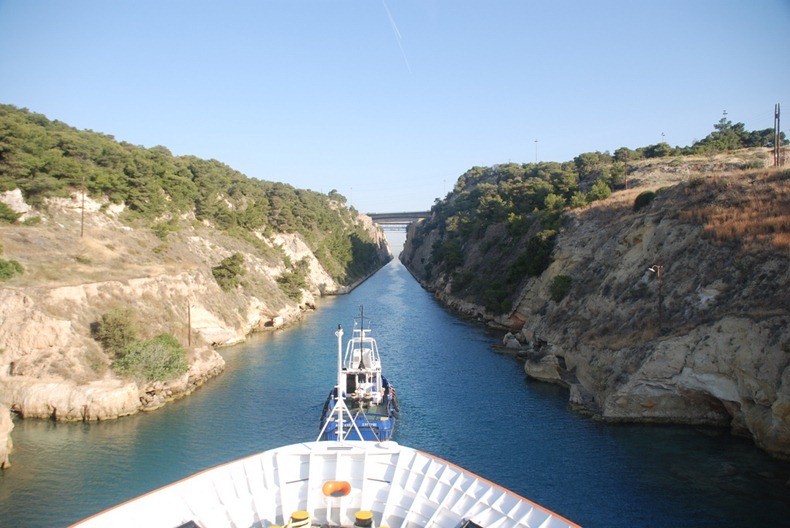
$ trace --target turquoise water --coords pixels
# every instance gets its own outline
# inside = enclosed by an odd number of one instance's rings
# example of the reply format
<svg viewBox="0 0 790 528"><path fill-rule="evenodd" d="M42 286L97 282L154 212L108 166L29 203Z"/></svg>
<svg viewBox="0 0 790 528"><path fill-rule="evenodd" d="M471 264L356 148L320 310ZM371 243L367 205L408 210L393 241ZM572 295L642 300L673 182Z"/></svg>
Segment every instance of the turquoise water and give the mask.
<svg viewBox="0 0 790 528"><path fill-rule="evenodd" d="M41 421L16 421L11 469L0 473L0 527L64 527L100 510L206 468L279 445L317 438L321 406L336 377L336 343L334 332L339 323L350 330L359 305L363 303L382 353L385 373L397 390L402 410L394 438L401 443L436 454L503 485L587 527L684 527L787 526L790 518L790 464L775 461L744 440L709 429L601 424L567 410L567 391L554 386L526 381L517 360L493 353L489 345L500 338L443 310L395 260L350 295L322 300L317 311L290 329L254 337L246 344L221 351L227 362L226 372L191 395L160 410L111 422L66 424ZM394 234L393 245L402 241L402 235Z"/></svg>

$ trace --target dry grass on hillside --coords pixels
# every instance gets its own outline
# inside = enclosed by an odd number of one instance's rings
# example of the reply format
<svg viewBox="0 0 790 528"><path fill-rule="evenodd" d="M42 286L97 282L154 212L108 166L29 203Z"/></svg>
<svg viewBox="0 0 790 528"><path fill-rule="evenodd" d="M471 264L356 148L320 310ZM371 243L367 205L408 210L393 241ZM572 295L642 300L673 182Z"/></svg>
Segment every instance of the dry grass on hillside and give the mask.
<svg viewBox="0 0 790 528"><path fill-rule="evenodd" d="M168 247L147 230L124 230L108 228L91 228L82 238L79 231L65 229L54 223L46 226L8 226L0 230L0 243L4 248L3 258L16 260L23 265L26 272L6 283L16 287L30 287L52 285L78 284L158 275L167 272L176 272L193 267L194 263L188 260L176 260L170 257L169 252L157 252L159 246Z"/></svg>
<svg viewBox="0 0 790 528"><path fill-rule="evenodd" d="M683 214L686 219L703 223L705 232L714 240L720 242L740 242L745 251L790 250L790 196L787 186L790 181L790 170L767 169L746 172L738 179L729 174L717 174L691 181L689 191L695 207Z"/></svg>

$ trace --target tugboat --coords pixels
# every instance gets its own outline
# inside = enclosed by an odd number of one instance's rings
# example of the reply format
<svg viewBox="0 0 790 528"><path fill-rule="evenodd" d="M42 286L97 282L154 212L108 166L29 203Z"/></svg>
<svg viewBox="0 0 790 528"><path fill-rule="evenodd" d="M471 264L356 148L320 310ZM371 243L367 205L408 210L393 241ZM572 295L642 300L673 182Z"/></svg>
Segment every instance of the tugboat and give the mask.
<svg viewBox="0 0 790 528"><path fill-rule="evenodd" d="M342 353L343 328L339 325L336 333L338 348L338 369L337 384L330 392L323 408L318 440L340 441L347 440L357 440L383 442L392 438L399 410L396 391L382 374L381 360L376 340L370 335L371 329L365 327L364 307L360 306L359 322L355 321L352 336L348 341L344 357Z"/></svg>

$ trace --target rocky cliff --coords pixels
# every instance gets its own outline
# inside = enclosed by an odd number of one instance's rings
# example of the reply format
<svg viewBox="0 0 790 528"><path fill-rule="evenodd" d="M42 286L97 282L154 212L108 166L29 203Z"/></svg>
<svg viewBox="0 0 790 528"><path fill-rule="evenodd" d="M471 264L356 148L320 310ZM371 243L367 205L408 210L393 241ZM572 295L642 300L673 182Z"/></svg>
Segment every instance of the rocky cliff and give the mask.
<svg viewBox="0 0 790 528"><path fill-rule="evenodd" d="M452 275L427 276L426 267L437 232L422 232L414 225L408 237L423 237L417 249L408 243L401 258L419 280L447 305L460 312L510 330L505 343L524 359L526 373L535 378L568 386L572 405L603 420L703 424L731 427L733 433L748 436L769 453L790 458L790 243L788 171L743 171L721 166L699 167L699 159L635 173L629 190L614 193L609 199L566 212L548 268L541 275L524 279L511 312L498 315L453 294ZM464 246L464 255L485 254L480 248L492 243L484 239ZM635 211L636 197L646 191L655 191L652 201Z"/></svg>
<svg viewBox="0 0 790 528"><path fill-rule="evenodd" d="M3 405L0 405L0 469L10 467L10 461L9 457L13 444L11 437L11 432L13 429L14 425L8 408Z"/></svg>
<svg viewBox="0 0 790 528"><path fill-rule="evenodd" d="M256 239L233 237L192 218L182 218L183 229L162 236L120 220L124 206L78 197L49 200L37 208L26 204L17 190L0 194L3 203L23 215L17 223L0 227L1 258L18 262L25 272L3 283L0 289L0 465L6 465L12 426L9 410L20 416L64 420L105 420L156 408L173 398L185 395L224 369L224 360L213 348L239 343L251 332L278 328L301 317L321 295L346 292L351 286L338 284L322 266L300 234L258 234ZM188 351L189 372L167 382L146 383L117 377L110 367L111 360L93 337L95 326L105 312L120 307L132 307L145 338L165 332L175 335ZM211 272L223 259L239 252L245 259L241 285L228 291L221 289ZM306 262L304 286L299 301L287 297L275 281L287 272L289 262ZM384 236L365 216L357 219L377 242L381 264L392 258Z"/></svg>

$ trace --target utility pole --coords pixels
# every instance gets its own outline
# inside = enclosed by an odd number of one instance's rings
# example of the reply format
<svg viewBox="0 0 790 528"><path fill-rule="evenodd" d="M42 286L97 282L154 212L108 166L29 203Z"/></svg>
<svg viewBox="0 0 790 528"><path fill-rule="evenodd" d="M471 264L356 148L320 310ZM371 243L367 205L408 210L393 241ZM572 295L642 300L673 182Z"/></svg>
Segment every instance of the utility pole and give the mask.
<svg viewBox="0 0 790 528"><path fill-rule="evenodd" d="M189 300L187 300L187 304L188 326L188 346L191 351L192 343L192 332L191 309L191 304Z"/></svg>
<svg viewBox="0 0 790 528"><path fill-rule="evenodd" d="M539 163L538 162L538 140L536 139L534 140L535 146L535 164Z"/></svg>
<svg viewBox="0 0 790 528"><path fill-rule="evenodd" d="M82 183L81 188L82 194L81 217L81 238L84 238L84 230L85 208L85 177L83 173L82 178Z"/></svg>
<svg viewBox="0 0 790 528"><path fill-rule="evenodd" d="M623 159L624 169L625 189L628 190L628 168L627 164L628 158L628 152L629 151L625 150L624 155L624 161Z"/></svg>
<svg viewBox="0 0 790 528"><path fill-rule="evenodd" d="M781 143L780 122L780 105L778 102L775 106L774 127L774 143L773 148L774 166L778 167L781 163L780 147Z"/></svg>

